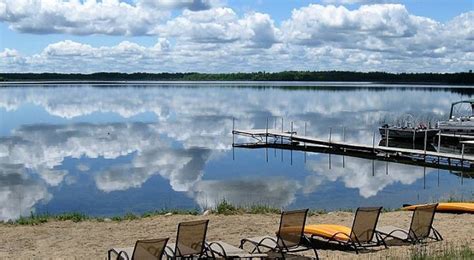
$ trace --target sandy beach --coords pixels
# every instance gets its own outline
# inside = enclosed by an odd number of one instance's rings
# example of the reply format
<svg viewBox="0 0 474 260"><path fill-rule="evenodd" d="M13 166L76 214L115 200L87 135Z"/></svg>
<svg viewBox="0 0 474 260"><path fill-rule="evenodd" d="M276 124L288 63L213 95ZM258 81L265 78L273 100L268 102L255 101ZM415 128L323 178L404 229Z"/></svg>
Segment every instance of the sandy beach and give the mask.
<svg viewBox="0 0 474 260"><path fill-rule="evenodd" d="M91 220L75 223L71 221L53 221L33 226L25 226L6 224L0 224L0 259L46 259L71 259L75 258L104 259L109 248L116 247L132 246L137 239L169 237L172 243L175 239L178 222L202 219L210 219L207 241L222 240L235 245L239 244L240 239L258 235L272 234L277 230L279 221L279 214L271 214L216 215L212 214L207 216L182 215L158 216L127 221L115 222L100 222ZM434 225L444 237L444 241L427 243L428 250L442 250L449 245L457 247L465 244L474 249L474 214L445 214L437 213L434 221ZM319 256L325 259L341 259L364 258L377 259L390 257L399 258L408 258L414 246L393 246L388 249L380 248L373 252L365 252L358 255L351 251L325 250L318 250ZM318 214L309 217L307 222L311 224L326 223L340 224L350 226L353 218L353 213L347 212L331 212L326 214ZM408 227L412 212L397 211L393 212L382 213L378 225L396 225L402 227ZM309 251L303 255L312 256Z"/></svg>

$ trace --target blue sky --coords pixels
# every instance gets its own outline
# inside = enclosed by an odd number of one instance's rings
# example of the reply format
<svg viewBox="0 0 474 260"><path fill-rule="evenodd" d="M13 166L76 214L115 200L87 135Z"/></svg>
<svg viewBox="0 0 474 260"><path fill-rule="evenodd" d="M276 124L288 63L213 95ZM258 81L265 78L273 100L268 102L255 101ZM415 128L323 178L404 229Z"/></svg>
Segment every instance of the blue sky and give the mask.
<svg viewBox="0 0 474 260"><path fill-rule="evenodd" d="M0 72L83 72L110 71L133 72L137 71L158 72L194 71L211 72L306 70L342 70L408 72L430 71L439 72L465 71L474 68L474 13L472 0L416 0L402 1L368 0L279 1L271 0L130 0L126 1L112 0L63 1L59 0L0 0Z"/></svg>

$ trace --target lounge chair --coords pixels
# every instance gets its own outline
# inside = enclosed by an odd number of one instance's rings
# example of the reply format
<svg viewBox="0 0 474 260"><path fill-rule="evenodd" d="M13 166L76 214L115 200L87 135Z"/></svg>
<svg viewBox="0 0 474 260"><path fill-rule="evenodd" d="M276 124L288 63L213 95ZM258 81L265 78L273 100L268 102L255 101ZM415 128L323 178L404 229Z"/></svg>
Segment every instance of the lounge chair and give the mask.
<svg viewBox="0 0 474 260"><path fill-rule="evenodd" d="M304 230L305 234L310 234L312 239L316 237L320 237L326 240L327 243L334 242L338 243L338 244L352 248L358 253L361 248L365 248L383 245L386 249L387 247L380 234L375 230L382 207L360 207L356 211L352 226L352 228L340 225L330 225L326 224L310 225L306 225Z"/></svg>
<svg viewBox="0 0 474 260"><path fill-rule="evenodd" d="M205 257L205 239L209 220L200 220L196 221L184 222L179 223L178 227L176 243L170 243L166 246L165 253L169 258L173 259L192 258L196 257L201 258Z"/></svg>
<svg viewBox="0 0 474 260"><path fill-rule="evenodd" d="M271 236L265 236L241 239L240 248L243 248L246 243L250 243L254 248L249 252L253 253L255 252L262 253L261 249L265 248L267 250L276 252L281 254L282 258L285 258L285 253L292 252L297 252L309 250L313 250L316 257L318 260L318 255L316 250L309 239L305 235L303 231L304 229L308 209L300 210L282 212L279 229L275 237Z"/></svg>
<svg viewBox="0 0 474 260"><path fill-rule="evenodd" d="M429 238L439 241L443 240L443 239L439 232L432 226L434 218L436 208L438 204L430 204L416 207L413 213L411 222L410 226L408 230L392 226L385 226L377 228L377 231L384 235L386 240L387 236L388 237L394 238L402 241L414 244L419 243Z"/></svg>
<svg viewBox="0 0 474 260"><path fill-rule="evenodd" d="M112 254L116 255L115 259L120 260L129 260L127 259L136 260L152 260L161 259L163 255L168 239L169 238L160 238L162 239L139 240L136 242L135 247L125 248L113 248L108 251L108 260L112 260Z"/></svg>

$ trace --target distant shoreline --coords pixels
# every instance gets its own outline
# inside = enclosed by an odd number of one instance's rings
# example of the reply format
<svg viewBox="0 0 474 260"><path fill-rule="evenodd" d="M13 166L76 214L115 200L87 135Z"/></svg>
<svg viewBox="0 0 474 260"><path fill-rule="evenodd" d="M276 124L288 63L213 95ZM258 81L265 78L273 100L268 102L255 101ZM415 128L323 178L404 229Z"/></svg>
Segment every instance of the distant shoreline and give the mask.
<svg viewBox="0 0 474 260"><path fill-rule="evenodd" d="M456 86L461 85L470 86L474 86L474 73L470 72L446 73L400 73L374 72L327 71L284 71L282 72L221 73L199 73L195 72L179 73L133 73L101 72L89 74L74 73L70 74L60 73L0 73L0 84L32 84L36 83L67 84L73 83L90 84L129 84L133 83L148 84L184 84L188 83L201 84L252 84L271 83L276 84L293 82L297 83L334 84L340 83L349 84L358 84L415 85L451 85Z"/></svg>
<svg viewBox="0 0 474 260"><path fill-rule="evenodd" d="M271 87L300 87L317 88L315 87L328 88L336 87L343 88L361 88L365 89L390 88L474 88L474 84L452 84L440 82L439 83L431 82L373 82L351 81L239 81L218 81L195 81L191 80L185 81L180 80L172 81L168 80L146 81L127 81L103 80L99 81L77 80L42 80L28 81L0 81L0 87L10 86L31 85L75 85L108 86L115 85L119 86L126 85L149 86L174 85L215 85L228 86Z"/></svg>

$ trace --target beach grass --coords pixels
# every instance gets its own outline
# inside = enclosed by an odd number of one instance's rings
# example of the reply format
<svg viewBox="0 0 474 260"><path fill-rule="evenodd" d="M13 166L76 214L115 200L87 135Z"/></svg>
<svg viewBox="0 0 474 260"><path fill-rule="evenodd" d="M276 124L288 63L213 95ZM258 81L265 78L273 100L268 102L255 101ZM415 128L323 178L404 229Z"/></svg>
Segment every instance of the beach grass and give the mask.
<svg viewBox="0 0 474 260"><path fill-rule="evenodd" d="M6 223L22 225L36 225L50 221L67 221L80 222L86 220L91 220L100 222L109 221L129 221L156 216L165 215L199 215L203 213L201 209L194 208L196 209L163 209L152 211L150 211L140 214L129 212L123 215L96 217L89 216L83 213L79 212L62 213L58 214L43 213L37 214L32 212L29 216L22 216L16 220L12 221L7 221ZM265 204L235 205L224 199L213 208L208 210L214 214L223 215L252 214L281 214L282 209ZM322 209L312 209L308 211L308 216L325 214L329 213L329 211ZM347 212L354 213L356 210L348 208L344 209L337 209L338 212ZM388 212L397 211L401 209L383 208L382 212ZM450 201L459 201L459 199L450 197Z"/></svg>
<svg viewBox="0 0 474 260"><path fill-rule="evenodd" d="M74 222L78 222L90 219L92 219L92 218L82 213L77 212L65 213L55 215L47 213L41 214L36 214L32 212L31 212L30 216L22 216L12 223L22 225L36 225L40 224L45 223L51 220L62 221L67 221L69 220Z"/></svg>
<svg viewBox="0 0 474 260"><path fill-rule="evenodd" d="M424 244L415 246L410 250L410 259L415 260L431 260L466 259L474 259L474 251L467 245L454 245L450 243L445 242L434 246L428 247Z"/></svg>

